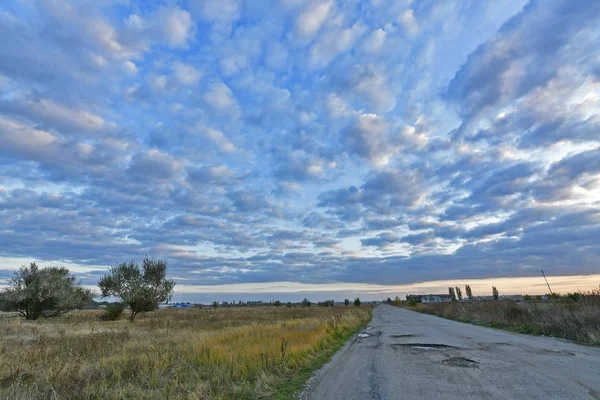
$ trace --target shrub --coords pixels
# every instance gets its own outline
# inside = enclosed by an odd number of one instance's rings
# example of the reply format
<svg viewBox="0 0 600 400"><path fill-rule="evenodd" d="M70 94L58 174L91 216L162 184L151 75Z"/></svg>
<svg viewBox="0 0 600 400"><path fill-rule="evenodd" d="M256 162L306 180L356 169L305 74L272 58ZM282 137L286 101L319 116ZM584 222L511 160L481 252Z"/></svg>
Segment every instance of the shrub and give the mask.
<svg viewBox="0 0 600 400"><path fill-rule="evenodd" d="M349 299L345 299L344 301L344 305L347 306L350 304L350 300Z"/></svg>
<svg viewBox="0 0 600 400"><path fill-rule="evenodd" d="M274 301L273 305L277 307L280 307L281 305L281 301L277 300L275 301Z"/></svg>
<svg viewBox="0 0 600 400"><path fill-rule="evenodd" d="M357 297L354 301L354 305L356 306L360 306L361 305L361 301L360 298Z"/></svg>
<svg viewBox="0 0 600 400"><path fill-rule="evenodd" d="M492 293L494 300L498 300L499 296L499 292L497 288L494 285L492 288Z"/></svg>
<svg viewBox="0 0 600 400"><path fill-rule="evenodd" d="M302 307L310 307L312 303L306 298L304 298L301 303Z"/></svg>
<svg viewBox="0 0 600 400"><path fill-rule="evenodd" d="M107 304L101 319L105 321L112 321L116 320L121 316L125 309L125 304L121 303L111 303Z"/></svg>

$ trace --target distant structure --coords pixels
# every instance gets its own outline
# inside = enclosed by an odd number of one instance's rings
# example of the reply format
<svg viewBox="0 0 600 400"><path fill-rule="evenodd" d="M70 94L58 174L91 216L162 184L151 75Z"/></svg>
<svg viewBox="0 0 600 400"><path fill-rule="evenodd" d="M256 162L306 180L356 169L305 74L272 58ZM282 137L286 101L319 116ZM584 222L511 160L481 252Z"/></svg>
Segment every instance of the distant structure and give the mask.
<svg viewBox="0 0 600 400"><path fill-rule="evenodd" d="M407 295L405 299L409 301L413 300L420 303L437 303L450 302L453 298L448 294L428 294L424 295Z"/></svg>

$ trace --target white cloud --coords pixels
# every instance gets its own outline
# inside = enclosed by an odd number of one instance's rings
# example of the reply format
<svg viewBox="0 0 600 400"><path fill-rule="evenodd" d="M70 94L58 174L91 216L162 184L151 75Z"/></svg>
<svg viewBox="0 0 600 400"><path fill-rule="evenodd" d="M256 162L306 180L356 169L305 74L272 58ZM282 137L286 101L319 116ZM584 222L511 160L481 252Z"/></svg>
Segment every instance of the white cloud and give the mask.
<svg viewBox="0 0 600 400"><path fill-rule="evenodd" d="M306 10L299 15L296 21L295 29L297 33L304 37L310 37L314 35L325 21L333 6L333 0L328 0L324 1L318 0L308 6Z"/></svg>
<svg viewBox="0 0 600 400"><path fill-rule="evenodd" d="M416 35L419 31L419 27L418 23L415 18L413 10L409 8L406 10L399 16L398 21L403 27L408 35L412 36Z"/></svg>
<svg viewBox="0 0 600 400"><path fill-rule="evenodd" d="M200 79L202 75L201 72L192 66L178 61L175 61L172 66L175 79L179 82L186 85L192 85L197 83Z"/></svg>
<svg viewBox="0 0 600 400"><path fill-rule="evenodd" d="M227 138L221 131L212 128L204 127L200 127L201 133L208 139L216 145L222 152L226 153L230 153L235 152L236 148Z"/></svg>
<svg viewBox="0 0 600 400"><path fill-rule="evenodd" d="M312 65L323 66L327 65L338 55L350 49L358 38L362 35L365 30L365 27L358 23L350 28L339 31L330 31L320 37L310 50L310 62Z"/></svg>
<svg viewBox="0 0 600 400"><path fill-rule="evenodd" d="M212 107L220 110L229 108L238 104L233 93L225 84L221 83L217 83L212 85L210 91L204 94L204 100Z"/></svg>
<svg viewBox="0 0 600 400"><path fill-rule="evenodd" d="M166 43L173 47L181 47L185 46L192 32L193 26L192 18L188 12L178 7L163 7L154 13L153 18L153 27L157 35L156 39Z"/></svg>
<svg viewBox="0 0 600 400"><path fill-rule="evenodd" d="M131 74L137 74L138 70L138 69L135 63L131 61L128 60L123 63L123 66L126 71Z"/></svg>
<svg viewBox="0 0 600 400"><path fill-rule="evenodd" d="M377 53L380 51L386 40L387 34L383 29L378 29L371 32L364 40L362 46L364 51L371 53Z"/></svg>
<svg viewBox="0 0 600 400"><path fill-rule="evenodd" d="M209 21L214 21L227 22L235 20L239 18L241 6L239 0L190 0L190 6L193 12L198 15L203 19Z"/></svg>

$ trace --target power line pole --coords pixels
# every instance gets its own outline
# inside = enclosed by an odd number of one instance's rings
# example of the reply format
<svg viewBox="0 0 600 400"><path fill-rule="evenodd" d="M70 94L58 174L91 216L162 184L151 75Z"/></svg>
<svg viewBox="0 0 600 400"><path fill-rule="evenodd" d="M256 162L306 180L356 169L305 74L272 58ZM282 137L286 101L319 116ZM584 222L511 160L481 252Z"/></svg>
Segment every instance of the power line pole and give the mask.
<svg viewBox="0 0 600 400"><path fill-rule="evenodd" d="M550 294L554 294L553 293L549 284L543 270L541 270L541 272L546 282L550 292Z"/></svg>

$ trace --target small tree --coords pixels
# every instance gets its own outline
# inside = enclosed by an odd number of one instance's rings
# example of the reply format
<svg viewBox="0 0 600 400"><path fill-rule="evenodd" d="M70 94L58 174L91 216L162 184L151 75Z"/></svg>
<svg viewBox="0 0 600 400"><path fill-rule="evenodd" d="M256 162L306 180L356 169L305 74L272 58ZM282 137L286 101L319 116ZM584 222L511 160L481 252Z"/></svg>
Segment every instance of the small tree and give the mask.
<svg viewBox="0 0 600 400"><path fill-rule="evenodd" d="M393 305L399 306L401 303L401 298L400 300L399 296L396 296L393 303L395 304Z"/></svg>
<svg viewBox="0 0 600 400"><path fill-rule="evenodd" d="M357 297L354 301L354 305L356 306L360 306L361 305L361 301L360 298Z"/></svg>
<svg viewBox="0 0 600 400"><path fill-rule="evenodd" d="M57 316L72 310L81 308L92 301L93 295L91 290L83 288L76 282L76 278L65 267L51 267L39 269L34 261L29 267L23 266L15 273L8 286L0 295L0 311L15 311L29 320L35 320L41 317L47 318Z"/></svg>
<svg viewBox="0 0 600 400"><path fill-rule="evenodd" d="M217 301L213 301L211 304L212 307L214 308L218 308L219 304L219 302Z"/></svg>
<svg viewBox="0 0 600 400"><path fill-rule="evenodd" d="M449 292L450 297L451 295L451 300L454 301L456 301L456 296L455 289L452 287L450 287L448 288Z"/></svg>
<svg viewBox="0 0 600 400"><path fill-rule="evenodd" d="M457 286L456 289L455 287L457 297L459 301L462 301L462 292L461 288Z"/></svg>
<svg viewBox="0 0 600 400"><path fill-rule="evenodd" d="M281 302L279 300L275 300L277 301L274 301L273 305L277 307L280 307L281 306Z"/></svg>
<svg viewBox="0 0 600 400"><path fill-rule="evenodd" d="M497 288L494 285L492 288L492 292L494 300L498 300L499 296L499 292Z"/></svg>
<svg viewBox="0 0 600 400"><path fill-rule="evenodd" d="M470 285L466 285L465 287L465 291L468 298L471 300L473 299L472 291Z"/></svg>
<svg viewBox="0 0 600 400"><path fill-rule="evenodd" d="M139 312L153 311L158 307L159 303L170 300L176 281L166 278L166 271L167 265L165 261L150 259L152 258L144 258L141 271L136 263L132 262L119 264L111 268L109 274L103 276L100 280L98 286L100 287L103 297L113 296L121 299L121 301L129 306L131 310L130 319L132 323Z"/></svg>
<svg viewBox="0 0 600 400"><path fill-rule="evenodd" d="M344 302L345 306L348 306L350 304L350 300L349 299L345 299Z"/></svg>
<svg viewBox="0 0 600 400"><path fill-rule="evenodd" d="M312 303L306 298L304 298L301 303L302 307L310 307Z"/></svg>

